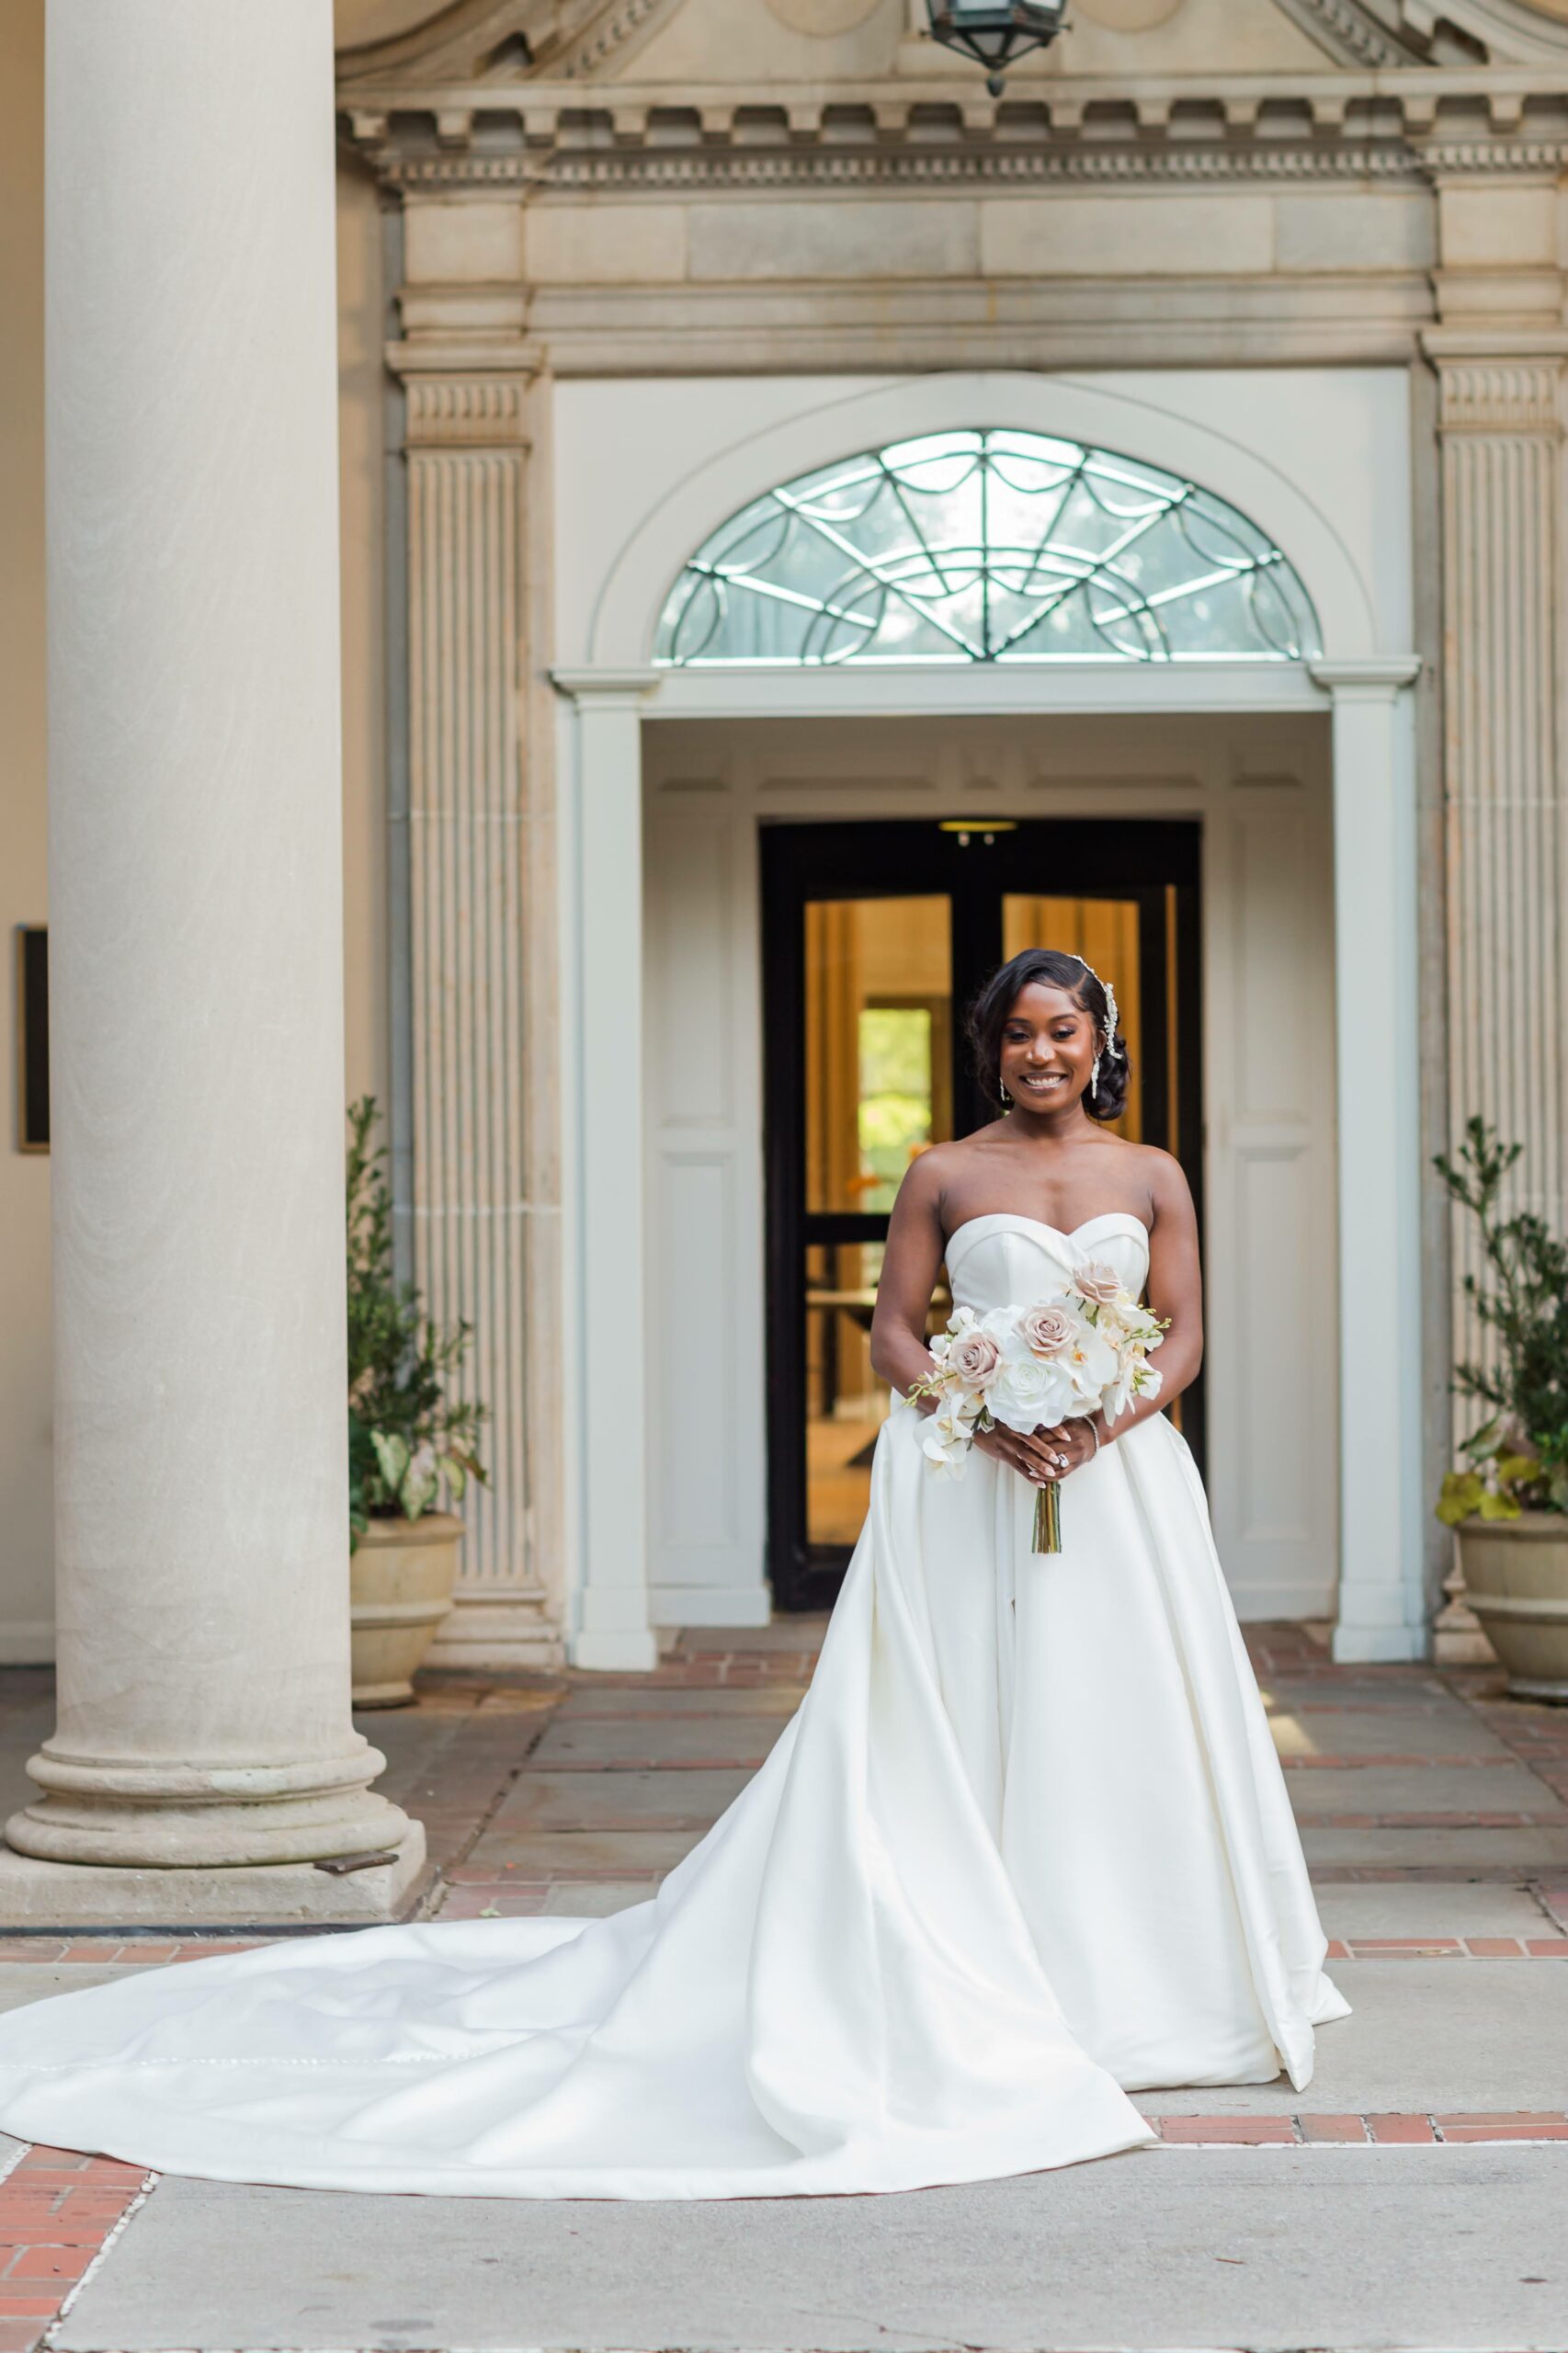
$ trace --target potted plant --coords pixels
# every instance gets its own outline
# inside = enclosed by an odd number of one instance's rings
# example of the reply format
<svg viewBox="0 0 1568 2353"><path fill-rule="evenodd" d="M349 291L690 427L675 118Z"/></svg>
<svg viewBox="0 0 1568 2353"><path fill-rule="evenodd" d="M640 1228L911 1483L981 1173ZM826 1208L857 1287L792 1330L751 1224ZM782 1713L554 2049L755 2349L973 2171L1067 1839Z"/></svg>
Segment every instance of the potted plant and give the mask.
<svg viewBox="0 0 1568 2353"><path fill-rule="evenodd" d="M451 1604L463 1525L455 1511L471 1479L486 1479L474 1449L484 1407L446 1394L472 1336L466 1323L442 1333L423 1311L415 1288L394 1278L385 1150L371 1143L378 1115L375 1098L366 1096L350 1108L347 1173L348 1392L353 1700L359 1708L392 1707L413 1700L412 1677Z"/></svg>
<svg viewBox="0 0 1568 2353"><path fill-rule="evenodd" d="M1457 1531L1466 1599L1485 1631L1517 1695L1568 1702L1568 1246L1531 1212L1503 1215L1501 1192L1522 1148L1502 1144L1483 1120L1471 1120L1457 1164L1440 1154L1435 1163L1452 1197L1479 1220L1484 1270L1463 1282L1483 1331L1494 1336L1484 1362L1462 1362L1455 1368L1453 1388L1489 1408L1486 1417L1460 1449L1463 1466L1445 1477L1437 1515Z"/></svg>

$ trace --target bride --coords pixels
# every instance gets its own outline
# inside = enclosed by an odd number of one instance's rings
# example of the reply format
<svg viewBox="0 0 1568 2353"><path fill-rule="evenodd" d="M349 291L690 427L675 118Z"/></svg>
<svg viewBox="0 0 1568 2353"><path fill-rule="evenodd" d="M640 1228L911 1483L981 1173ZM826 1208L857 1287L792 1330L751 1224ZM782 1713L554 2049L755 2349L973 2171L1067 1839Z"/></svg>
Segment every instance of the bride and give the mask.
<svg viewBox="0 0 1568 2353"><path fill-rule="evenodd" d="M936 1477L923 1457L916 1405L894 1409L877 1444L869 1509L808 1696L759 1773L653 1899L608 1918L421 1924L278 1944L55 1999L0 2019L0 2124L17 2135L216 2179L448 2195L676 2199L903 2189L1059 2165L1152 2142L1131 2090L1312 2077L1314 2026L1348 2009L1322 1970L1325 1949L1278 1764L1213 1547L1201 1485L1185 1443L1151 1398L1117 1419L985 1436L961 1483ZM932 1369L924 1333L940 1266L957 1301L979 1310L1055 1296L1085 1260L1103 1260L1170 1325L1158 1358L1165 1403L1194 1378L1202 1350L1196 1217L1176 1163L1110 1134L1130 1074L1112 994L1077 956L1036 949L994 974L971 1017L978 1067L1004 1115L915 1162L894 1208L872 1335L872 1364L903 1393ZM1030 1550L1035 1489L1062 1480L1062 1552Z"/></svg>

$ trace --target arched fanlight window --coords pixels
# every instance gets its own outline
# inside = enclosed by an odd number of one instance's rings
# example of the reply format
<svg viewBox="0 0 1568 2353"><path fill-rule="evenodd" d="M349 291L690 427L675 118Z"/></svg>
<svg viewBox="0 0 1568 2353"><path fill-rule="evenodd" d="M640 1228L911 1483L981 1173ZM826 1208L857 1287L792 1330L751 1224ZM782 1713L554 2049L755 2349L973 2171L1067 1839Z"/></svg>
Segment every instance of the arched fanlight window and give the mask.
<svg viewBox="0 0 1568 2353"><path fill-rule="evenodd" d="M1142 662L1298 661L1321 650L1315 615L1302 583L1280 550L1235 507L1198 485L1148 464L1055 438L1005 428L938 433L857 455L780 485L744 507L710 536L682 570L661 615L654 659L665 666L1124 660Z"/></svg>

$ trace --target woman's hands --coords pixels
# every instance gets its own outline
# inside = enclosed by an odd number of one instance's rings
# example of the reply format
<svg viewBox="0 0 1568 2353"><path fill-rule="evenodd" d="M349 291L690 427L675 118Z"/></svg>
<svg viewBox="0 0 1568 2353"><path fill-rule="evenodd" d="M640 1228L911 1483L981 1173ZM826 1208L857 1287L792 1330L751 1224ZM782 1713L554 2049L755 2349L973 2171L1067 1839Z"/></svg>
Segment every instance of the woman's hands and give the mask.
<svg viewBox="0 0 1568 2353"><path fill-rule="evenodd" d="M1077 1416L1040 1433L1041 1442L1059 1458L1058 1477L1062 1477L1094 1458L1102 1441L1092 1416Z"/></svg>
<svg viewBox="0 0 1568 2353"><path fill-rule="evenodd" d="M1037 1485L1059 1481L1096 1452L1096 1437L1085 1418L1076 1417L1055 1427L1039 1426L1032 1435L1024 1435L999 1425L974 1438L975 1448L1011 1468Z"/></svg>

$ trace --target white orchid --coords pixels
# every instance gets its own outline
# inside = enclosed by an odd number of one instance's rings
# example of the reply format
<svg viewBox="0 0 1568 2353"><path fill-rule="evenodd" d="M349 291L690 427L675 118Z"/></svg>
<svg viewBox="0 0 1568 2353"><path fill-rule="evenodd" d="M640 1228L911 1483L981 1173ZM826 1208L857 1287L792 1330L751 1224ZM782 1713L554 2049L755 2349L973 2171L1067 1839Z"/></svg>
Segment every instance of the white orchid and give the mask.
<svg viewBox="0 0 1568 2353"><path fill-rule="evenodd" d="M951 1409L937 1412L926 1418L921 1431L921 1448L927 1460L937 1471L949 1477L961 1478L966 1472L973 1426Z"/></svg>

